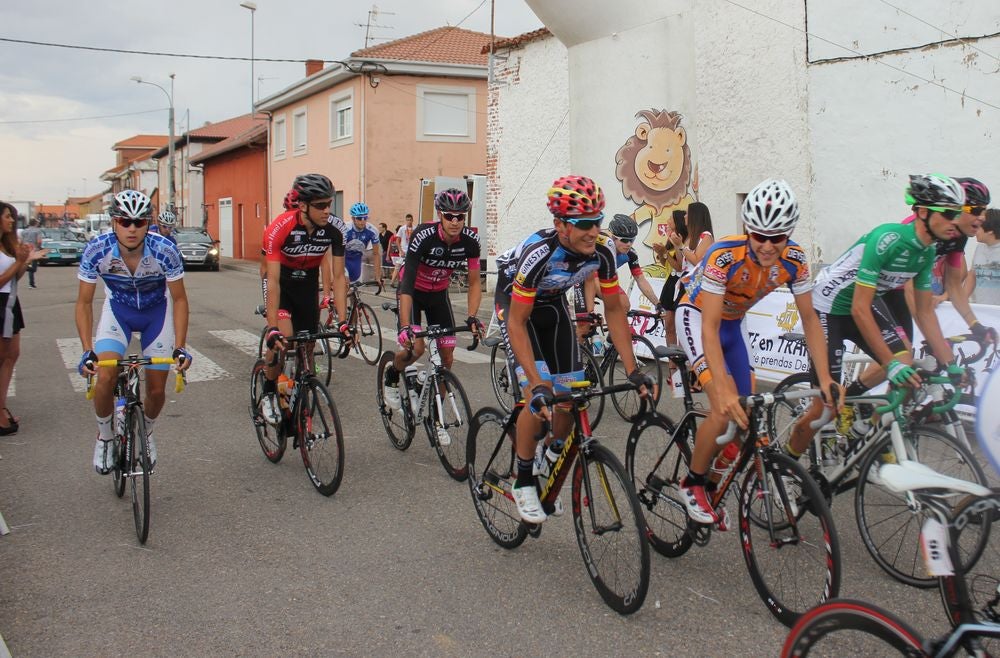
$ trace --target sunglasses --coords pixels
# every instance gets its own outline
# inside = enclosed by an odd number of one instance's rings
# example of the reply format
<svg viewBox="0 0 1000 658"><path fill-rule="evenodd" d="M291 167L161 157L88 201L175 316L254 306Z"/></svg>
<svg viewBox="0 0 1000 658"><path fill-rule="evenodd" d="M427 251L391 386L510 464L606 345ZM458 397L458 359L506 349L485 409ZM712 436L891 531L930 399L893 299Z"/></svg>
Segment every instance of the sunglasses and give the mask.
<svg viewBox="0 0 1000 658"><path fill-rule="evenodd" d="M596 217L583 219L577 218L562 218L563 221L572 225L581 230L588 231L595 227L600 227L605 215L601 213L596 216Z"/></svg>
<svg viewBox="0 0 1000 658"><path fill-rule="evenodd" d="M113 217L114 221L120 226L124 228L128 228L134 225L137 228L142 228L146 226L149 220L145 218L138 219L122 217Z"/></svg>
<svg viewBox="0 0 1000 658"><path fill-rule="evenodd" d="M789 234L767 235L755 232L750 232L749 235L752 239L760 243L769 242L773 244L780 244L787 241L789 238Z"/></svg>
<svg viewBox="0 0 1000 658"><path fill-rule="evenodd" d="M328 201L324 202L317 203L307 202L307 205L319 210L326 210L330 208L332 204L332 201Z"/></svg>
<svg viewBox="0 0 1000 658"><path fill-rule="evenodd" d="M616 236L615 235L615 240L622 243L629 244L630 244L634 242L634 238L624 238Z"/></svg>
<svg viewBox="0 0 1000 658"><path fill-rule="evenodd" d="M981 215L988 209L984 206L963 206L963 211L972 215L977 216Z"/></svg>
<svg viewBox="0 0 1000 658"><path fill-rule="evenodd" d="M456 222L460 222L465 221L466 217L465 213L442 213L442 218L449 221Z"/></svg>
<svg viewBox="0 0 1000 658"><path fill-rule="evenodd" d="M941 214L947 221L952 221L961 215L962 209L932 206L922 206L930 211Z"/></svg>

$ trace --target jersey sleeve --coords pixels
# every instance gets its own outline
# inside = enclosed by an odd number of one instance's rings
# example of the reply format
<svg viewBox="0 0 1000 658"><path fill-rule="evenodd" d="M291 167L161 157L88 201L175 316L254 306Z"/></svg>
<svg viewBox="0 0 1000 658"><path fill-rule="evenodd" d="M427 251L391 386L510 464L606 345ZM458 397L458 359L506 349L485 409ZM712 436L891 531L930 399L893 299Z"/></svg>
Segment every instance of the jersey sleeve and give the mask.
<svg viewBox="0 0 1000 658"><path fill-rule="evenodd" d="M856 278L856 284L872 288L877 288L878 278L883 266L886 254L890 252L891 248L901 237L900 232L892 230L892 225L883 225L889 227L881 230L877 228L869 233L864 240L864 247Z"/></svg>
<svg viewBox="0 0 1000 658"><path fill-rule="evenodd" d="M344 233L340 228L333 226L332 229L333 230L332 239L330 250L333 257L344 257L346 250L346 237Z"/></svg>
<svg viewBox="0 0 1000 658"><path fill-rule="evenodd" d="M707 251L701 263L698 279L699 283L698 290L712 294L725 295L730 271L737 259L731 248L726 247L723 241Z"/></svg>
<svg viewBox="0 0 1000 658"><path fill-rule="evenodd" d="M106 252L100 238L96 238L87 244L82 255L78 270L78 279L85 282L92 283L96 283L99 277L99 273L97 267L100 260Z"/></svg>
<svg viewBox="0 0 1000 658"><path fill-rule="evenodd" d="M530 305L534 304L540 278L544 273L548 260L551 255L551 246L546 240L530 246L524 250L517 264L517 269L513 280L511 296L512 300L524 304Z"/></svg>
<svg viewBox="0 0 1000 658"><path fill-rule="evenodd" d="M797 295L807 293L811 291L813 287L813 283L811 278L806 255L799 245L789 244L782 255L783 259L790 264L789 272L790 278L787 284L789 289L793 295Z"/></svg>
<svg viewBox="0 0 1000 658"><path fill-rule="evenodd" d="M627 262L633 278L644 274L639 263L638 255L634 249L630 249L627 255L628 259Z"/></svg>
<svg viewBox="0 0 1000 658"><path fill-rule="evenodd" d="M411 239L406 252L401 281L399 289L400 294L405 294L412 295L415 288L417 274L423 254L424 248L428 242L428 237L433 233L434 227L430 225L427 226L433 230L430 231L423 229L415 231L411 234Z"/></svg>
<svg viewBox="0 0 1000 658"><path fill-rule="evenodd" d="M597 239L596 248L595 252L599 259L599 263L597 274L600 288L603 293L614 293L619 290L619 286L617 274L617 264L614 249L610 241L606 236L600 235Z"/></svg>
<svg viewBox="0 0 1000 658"><path fill-rule="evenodd" d="M287 221L283 218L279 218L272 222L265 230L263 238L263 250L267 261L281 262L281 248L284 240L291 228L291 223Z"/></svg>
<svg viewBox="0 0 1000 658"><path fill-rule="evenodd" d="M183 263L180 252L176 245L171 242L165 237L159 236L156 246L156 258L165 272L165 277L168 282L176 281L182 279L184 275Z"/></svg>
<svg viewBox="0 0 1000 658"><path fill-rule="evenodd" d="M479 271L481 267L480 261L481 255L481 245L479 236L477 232L467 228L462 230L466 237L467 246L466 251L468 258L468 267L469 271Z"/></svg>

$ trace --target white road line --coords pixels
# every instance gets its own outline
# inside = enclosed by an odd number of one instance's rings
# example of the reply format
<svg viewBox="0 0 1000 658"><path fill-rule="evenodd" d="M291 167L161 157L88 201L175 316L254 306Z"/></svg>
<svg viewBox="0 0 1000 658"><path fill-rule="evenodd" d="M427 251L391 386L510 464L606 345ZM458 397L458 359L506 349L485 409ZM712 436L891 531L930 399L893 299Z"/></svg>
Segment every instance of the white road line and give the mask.
<svg viewBox="0 0 1000 658"><path fill-rule="evenodd" d="M78 393L83 393L86 389L86 379L78 374L77 369L79 359L82 354L82 350L79 338L62 338L56 340L58 348L65 366L65 367L72 372L68 373L70 383L74 391Z"/></svg>
<svg viewBox="0 0 1000 658"><path fill-rule="evenodd" d="M208 381L226 378L230 376L223 368L189 345L186 348L192 357L192 361L191 366L186 375L187 383L195 382Z"/></svg>
<svg viewBox="0 0 1000 658"><path fill-rule="evenodd" d="M237 329L233 330L214 330L207 332L210 334L231 345L240 351L250 356L257 357L259 344L259 334L255 334L244 329Z"/></svg>

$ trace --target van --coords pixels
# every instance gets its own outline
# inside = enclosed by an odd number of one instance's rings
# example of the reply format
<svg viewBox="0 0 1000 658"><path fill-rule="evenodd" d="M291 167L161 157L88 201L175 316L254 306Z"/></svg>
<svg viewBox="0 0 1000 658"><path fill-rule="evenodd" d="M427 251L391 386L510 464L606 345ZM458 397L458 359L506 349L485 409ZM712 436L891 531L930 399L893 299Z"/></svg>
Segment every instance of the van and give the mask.
<svg viewBox="0 0 1000 658"><path fill-rule="evenodd" d="M88 214L86 218L77 220L84 232L88 240L93 238L101 234L111 232L111 222L109 214Z"/></svg>

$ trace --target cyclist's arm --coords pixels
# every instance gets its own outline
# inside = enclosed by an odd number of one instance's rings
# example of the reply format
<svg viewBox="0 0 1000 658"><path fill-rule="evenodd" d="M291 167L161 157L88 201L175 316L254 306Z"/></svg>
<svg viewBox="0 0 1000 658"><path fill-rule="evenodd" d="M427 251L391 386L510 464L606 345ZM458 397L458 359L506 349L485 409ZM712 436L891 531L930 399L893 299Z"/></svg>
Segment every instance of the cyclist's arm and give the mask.
<svg viewBox="0 0 1000 658"><path fill-rule="evenodd" d="M320 264L320 275L322 298L334 299L333 282L333 259L331 251L327 250L324 254Z"/></svg>
<svg viewBox="0 0 1000 658"><path fill-rule="evenodd" d="M711 386L707 387L710 398L710 406L734 420L743 428L747 428L748 420L745 412L739 403L739 396L733 380L727 373L724 353L721 344L720 335L724 295L708 292L704 289L698 294L701 302L702 342L707 368L712 375Z"/></svg>
<svg viewBox="0 0 1000 658"><path fill-rule="evenodd" d="M626 313L629 309L627 296L623 294L609 294L602 295L604 306L604 313L608 328L611 334L612 341L619 353L627 374L632 373L636 366L631 337L631 332Z"/></svg>
<svg viewBox="0 0 1000 658"><path fill-rule="evenodd" d="M277 327L279 304L281 294L280 283L280 261L268 260L266 263L266 273L268 290L268 294L266 310L266 317L268 326Z"/></svg>
<svg viewBox="0 0 1000 658"><path fill-rule="evenodd" d="M634 279L641 292L643 293L650 302L655 308L659 303L659 298L654 292L652 286L643 272L637 274L633 273Z"/></svg>
<svg viewBox="0 0 1000 658"><path fill-rule="evenodd" d="M911 359L909 354L905 353L894 355L883 338L871 309L875 299L876 288L856 282L852 302L851 315L862 337L872 349L875 357L879 364L886 366L895 358L903 357L899 360L909 363Z"/></svg>
<svg viewBox="0 0 1000 658"><path fill-rule="evenodd" d="M932 352L941 364L948 364L955 360L950 347L944 337L934 309L931 290L914 290L915 307L914 319L920 329Z"/></svg>
<svg viewBox="0 0 1000 658"><path fill-rule="evenodd" d="M347 294L348 284L345 272L345 258L343 255L333 256L329 250L323 259L329 258L330 262L330 268L329 270L334 303L339 318L344 319L348 318L347 311ZM331 294L328 287L326 294Z"/></svg>
<svg viewBox="0 0 1000 658"><path fill-rule="evenodd" d="M183 279L167 282L167 287L172 299L173 305L174 341L174 348L184 348L186 345L186 335L188 330L189 314L189 306Z"/></svg>
<svg viewBox="0 0 1000 658"><path fill-rule="evenodd" d="M469 316L477 316L482 297L482 286L479 268L477 266L474 270L471 266L468 272L468 282L467 303ZM478 266L478 258L476 262Z"/></svg>
<svg viewBox="0 0 1000 658"><path fill-rule="evenodd" d="M943 274L945 289L952 304L969 328L976 323L977 319L970 305L969 297L971 292L963 281L968 271L963 259L960 267L956 267L946 264Z"/></svg>
<svg viewBox="0 0 1000 658"><path fill-rule="evenodd" d="M93 300L96 287L96 283L80 280L78 288L78 295L75 308L75 320L83 352L92 351L94 346L93 341Z"/></svg>

